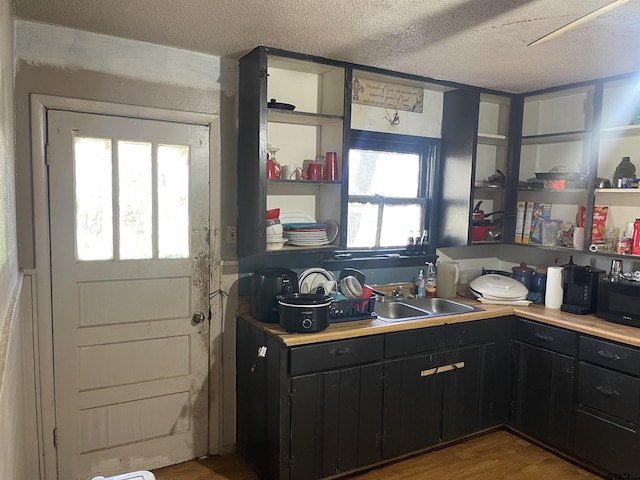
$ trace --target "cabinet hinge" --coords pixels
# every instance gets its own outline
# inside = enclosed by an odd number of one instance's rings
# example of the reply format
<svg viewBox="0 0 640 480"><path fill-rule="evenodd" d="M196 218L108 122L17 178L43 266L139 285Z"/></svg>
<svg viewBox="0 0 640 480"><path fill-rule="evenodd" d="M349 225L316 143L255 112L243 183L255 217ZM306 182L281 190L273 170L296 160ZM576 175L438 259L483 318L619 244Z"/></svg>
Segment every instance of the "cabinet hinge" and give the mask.
<svg viewBox="0 0 640 480"><path fill-rule="evenodd" d="M53 435L53 442L54 448L57 448L58 444L58 439L57 428L58 427L54 428L52 433Z"/></svg>
<svg viewBox="0 0 640 480"><path fill-rule="evenodd" d="M50 166L50 144L46 143L44 147L44 157L45 164L47 167Z"/></svg>
<svg viewBox="0 0 640 480"><path fill-rule="evenodd" d="M385 386L385 382L386 376L384 374L380 374L379 377L379 385Z"/></svg>
<svg viewBox="0 0 640 480"><path fill-rule="evenodd" d="M288 401L289 405L293 405L294 403L294 397L295 393L291 391L288 395Z"/></svg>

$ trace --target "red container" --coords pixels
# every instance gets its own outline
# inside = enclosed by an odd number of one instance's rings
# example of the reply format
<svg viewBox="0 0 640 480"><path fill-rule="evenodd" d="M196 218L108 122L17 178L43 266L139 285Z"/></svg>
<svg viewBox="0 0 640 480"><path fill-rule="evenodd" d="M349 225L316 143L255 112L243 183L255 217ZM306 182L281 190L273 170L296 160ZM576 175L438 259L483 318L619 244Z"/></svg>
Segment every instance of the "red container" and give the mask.
<svg viewBox="0 0 640 480"><path fill-rule="evenodd" d="M493 225L474 226L476 225L472 226L472 241L476 242L484 240L488 233L491 229Z"/></svg>
<svg viewBox="0 0 640 480"><path fill-rule="evenodd" d="M337 155L336 152L327 152L326 155L325 162L324 179L330 181L339 179L337 159Z"/></svg>

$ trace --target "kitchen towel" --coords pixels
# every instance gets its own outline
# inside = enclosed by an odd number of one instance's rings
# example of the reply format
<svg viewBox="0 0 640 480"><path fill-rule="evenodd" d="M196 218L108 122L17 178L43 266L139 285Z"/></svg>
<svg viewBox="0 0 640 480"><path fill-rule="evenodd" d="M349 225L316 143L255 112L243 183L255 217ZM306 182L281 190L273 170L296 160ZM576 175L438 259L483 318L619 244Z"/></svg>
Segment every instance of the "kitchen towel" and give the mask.
<svg viewBox="0 0 640 480"><path fill-rule="evenodd" d="M547 308L558 309L561 307L563 299L563 289L562 276L563 268L561 267L553 266L547 268L547 277L545 299L545 305Z"/></svg>

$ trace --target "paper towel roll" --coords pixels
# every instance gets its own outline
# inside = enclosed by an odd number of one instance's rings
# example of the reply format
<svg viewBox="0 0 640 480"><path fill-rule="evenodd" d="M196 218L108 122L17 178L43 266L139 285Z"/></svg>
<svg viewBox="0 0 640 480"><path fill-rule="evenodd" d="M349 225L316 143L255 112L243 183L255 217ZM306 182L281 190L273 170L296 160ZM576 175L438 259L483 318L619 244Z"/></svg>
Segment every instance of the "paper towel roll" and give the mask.
<svg viewBox="0 0 640 480"><path fill-rule="evenodd" d="M547 277L545 299L545 305L547 308L558 309L561 307L563 299L562 267L551 266L547 270Z"/></svg>

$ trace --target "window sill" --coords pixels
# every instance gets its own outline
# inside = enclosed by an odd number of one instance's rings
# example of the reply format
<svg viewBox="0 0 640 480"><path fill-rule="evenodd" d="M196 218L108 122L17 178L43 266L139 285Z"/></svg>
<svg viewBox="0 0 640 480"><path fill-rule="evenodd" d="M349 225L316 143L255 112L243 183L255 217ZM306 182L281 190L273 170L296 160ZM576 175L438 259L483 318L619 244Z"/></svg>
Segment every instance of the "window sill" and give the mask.
<svg viewBox="0 0 640 480"><path fill-rule="evenodd" d="M368 252L356 252L340 251L329 257L323 258L323 268L330 270L339 270L343 268L348 267L363 269L378 268L389 268L415 266L421 266L428 262L436 263L438 256L433 254L409 256L396 253L385 253L372 251Z"/></svg>

